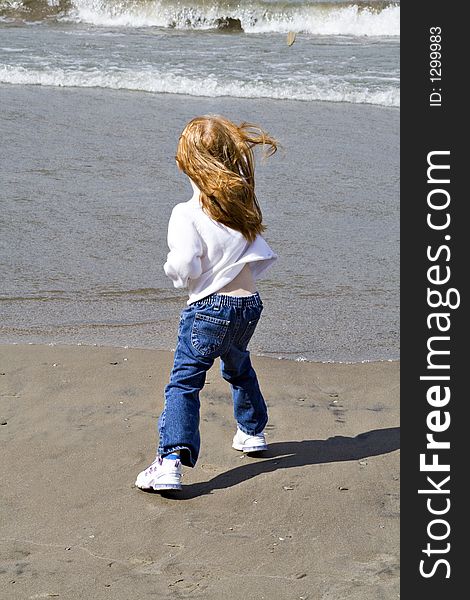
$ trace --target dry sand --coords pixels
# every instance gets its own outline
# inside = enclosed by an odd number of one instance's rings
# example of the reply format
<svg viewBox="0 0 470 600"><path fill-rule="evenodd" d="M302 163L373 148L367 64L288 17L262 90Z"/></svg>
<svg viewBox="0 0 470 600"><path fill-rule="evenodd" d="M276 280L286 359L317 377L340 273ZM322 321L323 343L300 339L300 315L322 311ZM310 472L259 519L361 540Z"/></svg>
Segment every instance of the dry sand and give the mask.
<svg viewBox="0 0 470 600"><path fill-rule="evenodd" d="M399 598L399 408L398 404L399 362L359 364L315 364L253 357L270 413L268 431L269 450L261 458L245 457L230 448L234 427L229 389L214 365L202 394L201 453L196 469L184 469L183 492L164 495L139 491L133 485L136 474L154 458L156 419L162 408L163 392L173 360L171 352L75 346L0 345L1 526L0 591L1 600L43 598L132 600L178 598L273 600L386 600Z"/></svg>

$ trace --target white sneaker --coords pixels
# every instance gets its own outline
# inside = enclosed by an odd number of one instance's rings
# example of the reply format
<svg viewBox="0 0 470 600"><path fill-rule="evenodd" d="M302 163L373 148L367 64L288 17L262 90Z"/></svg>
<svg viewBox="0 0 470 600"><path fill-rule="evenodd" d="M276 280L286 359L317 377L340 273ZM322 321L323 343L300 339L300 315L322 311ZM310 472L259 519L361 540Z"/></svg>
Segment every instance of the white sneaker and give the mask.
<svg viewBox="0 0 470 600"><path fill-rule="evenodd" d="M232 447L237 450L247 453L259 452L262 451L267 450L268 446L266 442L264 431L258 434L253 436L247 434L243 432L237 427L237 431L233 439Z"/></svg>
<svg viewBox="0 0 470 600"><path fill-rule="evenodd" d="M135 486L141 489L152 489L156 491L161 490L182 490L181 481L182 474L181 461L177 458L170 458L157 456L153 463L145 470L139 473L135 482Z"/></svg>

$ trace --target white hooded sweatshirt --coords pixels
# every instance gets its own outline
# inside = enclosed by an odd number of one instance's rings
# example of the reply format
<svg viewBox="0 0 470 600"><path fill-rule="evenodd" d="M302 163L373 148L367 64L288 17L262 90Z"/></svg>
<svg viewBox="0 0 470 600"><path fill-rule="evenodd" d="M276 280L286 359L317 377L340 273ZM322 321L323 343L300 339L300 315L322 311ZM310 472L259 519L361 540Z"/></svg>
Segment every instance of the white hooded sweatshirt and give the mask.
<svg viewBox="0 0 470 600"><path fill-rule="evenodd" d="M213 220L203 211L199 201L199 193L196 187L194 196L187 202L177 204L172 211L168 227L168 244L170 251L163 269L176 288L188 288L189 296L188 305L220 290L234 279L246 264L249 264L255 280L259 278L278 257L260 234L253 242L248 242L241 233Z"/></svg>

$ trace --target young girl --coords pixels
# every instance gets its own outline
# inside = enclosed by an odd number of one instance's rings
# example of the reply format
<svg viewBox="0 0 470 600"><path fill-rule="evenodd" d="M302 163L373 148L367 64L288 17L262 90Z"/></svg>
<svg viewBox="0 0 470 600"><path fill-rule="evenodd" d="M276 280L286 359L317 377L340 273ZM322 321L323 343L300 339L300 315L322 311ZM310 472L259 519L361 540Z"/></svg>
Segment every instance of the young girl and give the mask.
<svg viewBox="0 0 470 600"><path fill-rule="evenodd" d="M237 430L232 445L236 450L253 453L267 449L264 431L268 419L267 410L247 348L259 320L263 305L254 283L277 258L261 235L265 228L262 222L262 213L255 194L253 146L268 146L266 156L273 155L277 148L276 141L258 127L244 122L239 126L221 116L202 116L189 121L180 137L176 157L178 167L189 177L194 192L191 200L174 206L168 226L168 243L170 251L163 270L177 288L188 288L189 296L188 305L181 314L173 367L165 393L164 409L159 419L159 445L156 460L138 475L135 485L140 488L158 490L181 489L181 465L195 467L200 448L199 415L200 408L199 393L204 385L207 371L219 356L222 376L231 386Z"/></svg>

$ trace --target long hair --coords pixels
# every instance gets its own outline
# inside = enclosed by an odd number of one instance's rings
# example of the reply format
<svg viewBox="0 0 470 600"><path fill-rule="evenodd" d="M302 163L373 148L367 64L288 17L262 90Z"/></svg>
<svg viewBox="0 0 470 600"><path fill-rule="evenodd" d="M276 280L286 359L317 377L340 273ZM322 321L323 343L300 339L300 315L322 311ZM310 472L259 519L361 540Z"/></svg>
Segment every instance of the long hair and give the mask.
<svg viewBox="0 0 470 600"><path fill-rule="evenodd" d="M254 165L253 147L263 145L266 157L276 153L278 143L258 126L245 122L238 125L219 115L207 115L194 118L185 127L180 137L177 149L176 160L179 167L199 188L202 208L212 219L240 232L250 242L266 229L262 221L262 213L255 194Z"/></svg>

